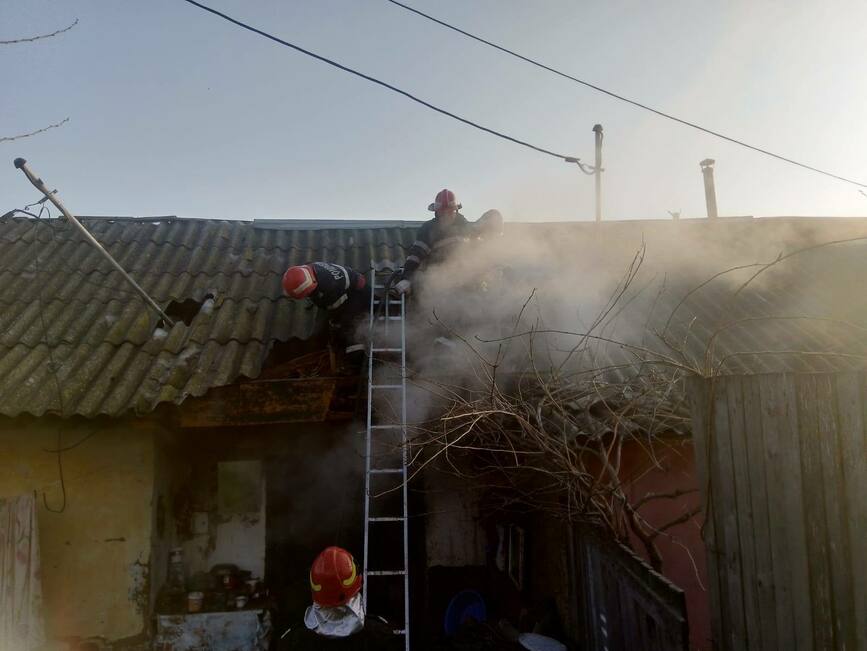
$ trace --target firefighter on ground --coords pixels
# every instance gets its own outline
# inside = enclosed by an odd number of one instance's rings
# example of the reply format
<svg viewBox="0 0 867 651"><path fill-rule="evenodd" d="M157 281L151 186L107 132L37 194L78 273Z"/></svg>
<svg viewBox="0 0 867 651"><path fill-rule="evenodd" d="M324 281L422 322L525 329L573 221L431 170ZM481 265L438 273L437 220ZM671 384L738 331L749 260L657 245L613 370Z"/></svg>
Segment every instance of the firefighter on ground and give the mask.
<svg viewBox="0 0 867 651"><path fill-rule="evenodd" d="M315 262L308 264L289 267L282 277L283 292L289 297L296 300L309 299L313 305L327 312L332 333L344 348L346 354L355 357L363 354L365 346L360 340L358 329L369 309L371 288L367 284L365 276L348 267L326 262Z"/></svg>
<svg viewBox="0 0 867 651"><path fill-rule="evenodd" d="M276 641L276 651L323 651L333 649L337 651L404 651L404 637L394 635L394 627L380 617L367 617L363 607L361 570L357 566L351 554L341 547L332 546L326 548L316 557L309 571L309 588L313 603L304 611L303 626L294 625L285 630Z"/></svg>
<svg viewBox="0 0 867 651"><path fill-rule="evenodd" d="M351 554L343 548L332 546L322 551L315 559L310 571L310 585L313 603L307 610L304 617L306 627L320 635L334 638L351 636L364 628L365 616L362 605L361 590L362 578Z"/></svg>
<svg viewBox="0 0 867 651"><path fill-rule="evenodd" d="M394 287L397 293L404 294L411 291L411 280L417 269L425 263L433 263L442 262L456 248L462 243L470 240L502 234L503 216L496 210L489 210L475 223L469 221L459 211L462 207L458 201L454 192L448 189L442 189L436 196L433 203L428 206L428 210L434 212L434 218L424 223L420 229L417 238L410 248L403 267L398 274L397 281Z"/></svg>

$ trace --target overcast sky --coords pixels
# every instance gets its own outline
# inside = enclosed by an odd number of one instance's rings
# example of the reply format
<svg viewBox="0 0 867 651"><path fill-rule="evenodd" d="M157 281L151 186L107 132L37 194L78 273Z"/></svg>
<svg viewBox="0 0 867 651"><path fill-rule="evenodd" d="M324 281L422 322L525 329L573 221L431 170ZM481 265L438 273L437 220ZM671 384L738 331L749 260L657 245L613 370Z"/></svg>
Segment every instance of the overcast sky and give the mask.
<svg viewBox="0 0 867 651"><path fill-rule="evenodd" d="M0 41L48 32L81 20L71 32L40 42L0 47L0 137L30 131L68 117L67 125L34 137L0 145L0 213L34 200L36 193L11 161L22 155L78 214L151 215L227 218L428 218L425 208L442 186L456 190L470 219L495 206L511 220L539 221L593 219L593 180L567 164L490 136L423 108L395 94L244 31L179 0L7 0L0 4ZM591 82L787 156L867 183L867 59L864 55L867 2L575 2L571 0L405 0L412 5ZM865 215L867 199L853 186L801 170L654 116L511 58L380 0L210 0L211 5L276 35L389 82L460 115L542 146L593 162L593 123L605 125L604 218L610 219L662 218L670 211L701 217L705 210L699 160L715 158L719 210L722 215Z"/></svg>

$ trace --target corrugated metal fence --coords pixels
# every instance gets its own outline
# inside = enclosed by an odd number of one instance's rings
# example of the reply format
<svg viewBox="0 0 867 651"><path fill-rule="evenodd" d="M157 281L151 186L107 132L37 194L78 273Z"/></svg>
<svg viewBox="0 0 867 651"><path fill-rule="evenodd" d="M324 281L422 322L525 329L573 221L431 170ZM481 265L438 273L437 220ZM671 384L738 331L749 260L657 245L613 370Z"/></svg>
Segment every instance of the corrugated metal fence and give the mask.
<svg viewBox="0 0 867 651"><path fill-rule="evenodd" d="M867 649L867 384L863 372L831 375L801 375L781 374L693 379L690 384L697 465L710 496L706 536L711 584L711 606L714 617L714 636L719 650L823 649Z"/></svg>

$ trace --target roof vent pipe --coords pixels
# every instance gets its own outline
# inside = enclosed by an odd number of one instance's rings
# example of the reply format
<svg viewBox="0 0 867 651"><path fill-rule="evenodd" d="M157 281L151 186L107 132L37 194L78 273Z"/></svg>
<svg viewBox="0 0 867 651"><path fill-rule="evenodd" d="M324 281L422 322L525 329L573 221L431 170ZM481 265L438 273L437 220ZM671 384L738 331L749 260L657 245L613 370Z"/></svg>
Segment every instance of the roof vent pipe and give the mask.
<svg viewBox="0 0 867 651"><path fill-rule="evenodd" d="M596 124L592 129L595 135L595 164L593 169L595 178L595 220L597 223L602 221L602 203L601 186L602 160L602 152L603 128L601 124Z"/></svg>
<svg viewBox="0 0 867 651"><path fill-rule="evenodd" d="M713 167L716 161L712 159L705 159L700 162L700 166L703 174L704 185L707 213L707 218L717 218L718 216L715 188L714 182Z"/></svg>

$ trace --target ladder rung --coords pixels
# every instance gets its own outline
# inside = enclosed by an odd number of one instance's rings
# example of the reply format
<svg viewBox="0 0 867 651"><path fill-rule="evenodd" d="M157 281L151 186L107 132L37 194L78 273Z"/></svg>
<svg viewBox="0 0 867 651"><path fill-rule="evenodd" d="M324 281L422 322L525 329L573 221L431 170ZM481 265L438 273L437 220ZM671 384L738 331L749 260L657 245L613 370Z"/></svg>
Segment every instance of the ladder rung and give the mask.
<svg viewBox="0 0 867 651"><path fill-rule="evenodd" d="M371 517L367 519L371 522L395 522L402 521L406 518L394 516L380 516L378 517Z"/></svg>
<svg viewBox="0 0 867 651"><path fill-rule="evenodd" d="M374 348L373 347L372 352L402 352L403 348Z"/></svg>
<svg viewBox="0 0 867 651"><path fill-rule="evenodd" d="M371 389L390 389L394 390L403 388L403 384L382 384L380 385L371 385Z"/></svg>
<svg viewBox="0 0 867 651"><path fill-rule="evenodd" d="M404 629L393 629L392 632L395 635L404 635L406 634L406 630Z"/></svg>
<svg viewBox="0 0 867 651"><path fill-rule="evenodd" d="M374 469L370 469L370 474L400 474L404 472L404 469L400 468L376 468Z"/></svg>
<svg viewBox="0 0 867 651"><path fill-rule="evenodd" d="M387 316L389 317L382 316L378 316L377 319L378 321L382 321L386 320L386 318L390 321L398 321L403 320L403 316Z"/></svg>
<svg viewBox="0 0 867 651"><path fill-rule="evenodd" d="M386 429L402 429L405 427L402 425L371 425L371 429L377 429L381 430Z"/></svg>
<svg viewBox="0 0 867 651"><path fill-rule="evenodd" d="M376 571L367 571L368 576L401 576L406 574L406 570L380 570Z"/></svg>

